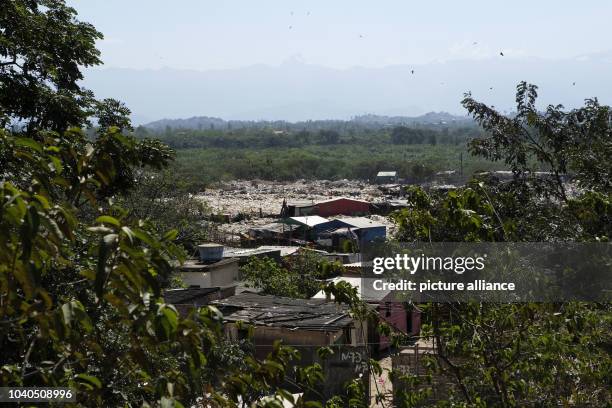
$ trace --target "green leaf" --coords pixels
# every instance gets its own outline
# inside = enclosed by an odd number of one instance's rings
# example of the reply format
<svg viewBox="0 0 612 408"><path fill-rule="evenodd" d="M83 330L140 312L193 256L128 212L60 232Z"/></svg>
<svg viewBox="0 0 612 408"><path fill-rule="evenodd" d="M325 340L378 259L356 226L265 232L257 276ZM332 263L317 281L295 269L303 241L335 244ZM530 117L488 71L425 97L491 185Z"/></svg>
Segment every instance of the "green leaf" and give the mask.
<svg viewBox="0 0 612 408"><path fill-rule="evenodd" d="M97 170L95 172L96 174L105 185L109 185L110 184L110 180L112 176L111 172L107 171Z"/></svg>
<svg viewBox="0 0 612 408"><path fill-rule="evenodd" d="M105 215L97 217L95 221L95 222L99 223L103 223L112 225L118 228L120 227L120 221L115 218L111 216Z"/></svg>
<svg viewBox="0 0 612 408"><path fill-rule="evenodd" d="M49 201L48 201L46 197L45 197L41 195L37 194L33 196L41 205L43 208L44 209L49 209L50 207Z"/></svg>
<svg viewBox="0 0 612 408"><path fill-rule="evenodd" d="M63 170L63 166L61 160L56 157L50 155L49 160L51 160L51 166L57 173L61 173Z"/></svg>
<svg viewBox="0 0 612 408"><path fill-rule="evenodd" d="M74 299L73 301L63 304L61 308L64 321L65 325L69 327L74 328L77 323L87 332L91 332L93 326L89 317L86 312L82 303Z"/></svg>
<svg viewBox="0 0 612 408"><path fill-rule="evenodd" d="M160 407L163 408L184 408L184 406L178 401L173 398L169 398L164 396L160 400Z"/></svg>
<svg viewBox="0 0 612 408"><path fill-rule="evenodd" d="M36 286L35 281L29 271L29 268L25 268L23 264L19 262L15 267L13 271L14 276L20 284L21 288L24 292L26 299L30 299L34 295L34 291Z"/></svg>
<svg viewBox="0 0 612 408"><path fill-rule="evenodd" d="M320 358L324 360L325 359L334 354L334 352L332 348L328 347L322 347L316 350L319 357Z"/></svg>
<svg viewBox="0 0 612 408"><path fill-rule="evenodd" d="M95 227L90 227L86 229L89 231L95 233L103 234L107 234L113 231L113 230L107 227L103 226L97 226Z"/></svg>
<svg viewBox="0 0 612 408"><path fill-rule="evenodd" d="M157 244L153 238L146 232L140 229L133 229L132 231L135 237L139 239L139 240L152 247L157 247Z"/></svg>
<svg viewBox="0 0 612 408"><path fill-rule="evenodd" d="M174 307L166 304L162 304L159 308L156 318L157 328L157 332L158 336L164 339L168 339L172 337L176 332L178 327L178 314Z"/></svg>
<svg viewBox="0 0 612 408"><path fill-rule="evenodd" d="M296 403L292 394L286 390L282 389L279 389L277 392L281 398L291 403L292 404Z"/></svg>
<svg viewBox="0 0 612 408"><path fill-rule="evenodd" d="M75 376L76 380L82 380L78 382L84 385L88 388L91 389L95 388L100 389L102 388L102 383L97 377L87 374L82 373Z"/></svg>
<svg viewBox="0 0 612 408"><path fill-rule="evenodd" d="M120 228L126 235L131 243L133 243L134 238L134 234L132 231L132 229L126 226L124 226Z"/></svg>
<svg viewBox="0 0 612 408"><path fill-rule="evenodd" d="M163 237L162 238L163 241L174 241L176 238L178 234L178 230L174 229L165 233Z"/></svg>
<svg viewBox="0 0 612 408"><path fill-rule="evenodd" d="M30 138L15 138L15 143L17 146L26 147L30 148L40 153L42 153L43 149L42 145L34 140Z"/></svg>

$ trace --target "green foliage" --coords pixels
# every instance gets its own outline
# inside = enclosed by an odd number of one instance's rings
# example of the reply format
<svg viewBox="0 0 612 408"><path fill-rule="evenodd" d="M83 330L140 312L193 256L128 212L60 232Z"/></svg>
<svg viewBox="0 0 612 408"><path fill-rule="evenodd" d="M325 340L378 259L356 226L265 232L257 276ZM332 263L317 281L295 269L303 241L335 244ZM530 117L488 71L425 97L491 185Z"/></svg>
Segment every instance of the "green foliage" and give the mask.
<svg viewBox="0 0 612 408"><path fill-rule="evenodd" d="M262 293L280 296L309 299L321 289L323 279L339 274L342 266L335 263L331 263L315 253L310 251L304 251L297 255L290 257L280 264L267 257L253 257L241 269L242 278L249 286L260 289Z"/></svg>
<svg viewBox="0 0 612 408"><path fill-rule="evenodd" d="M303 293L298 286L296 281L297 275L292 273L279 265L273 260L267 257L260 258L254 256L248 263L241 268L241 274L242 278L249 286L260 289L262 293L297 298L303 297Z"/></svg>
<svg viewBox="0 0 612 408"><path fill-rule="evenodd" d="M96 106L98 118L98 128L101 133L103 133L113 126L117 127L120 131L126 131L133 130L129 117L131 111L121 102L112 98L108 98L98 102L97 101Z"/></svg>
<svg viewBox="0 0 612 408"><path fill-rule="evenodd" d="M375 137L367 144L341 144L324 146L312 145L290 148L281 147L269 148L229 148L181 149L177 150L177 160L173 171L194 185L208 184L222 180L243 179L291 180L306 179L350 179L373 180L378 171L393 169L398 171L401 177L405 177L412 182L429 181L436 171L460 169L460 154L464 156L463 164L464 174L469 175L477 171L506 169L504 163L494 163L478 157L468 156L465 145L403 145L399 146L379 143Z"/></svg>
<svg viewBox="0 0 612 408"><path fill-rule="evenodd" d="M367 408L369 405L364 397L365 393L363 382L357 379L356 379L346 384L346 391L345 395L336 396L326 402L325 408L341 408L345 407L352 408Z"/></svg>
<svg viewBox="0 0 612 408"><path fill-rule="evenodd" d="M113 126L108 131L97 138L94 144L94 158L100 167L112 164L113 171L108 174L101 192L105 198L121 193L125 193L135 186L136 176L135 168L142 167L149 167L160 169L166 166L173 158L174 152L158 141L148 140L137 141L135 138L121 134L119 128Z"/></svg>
<svg viewBox="0 0 612 408"><path fill-rule="evenodd" d="M475 101L468 93L463 101L463 105L486 130L488 137L473 139L470 144L471 152L494 161L503 160L513 171L517 177L533 176L534 169L529 159L533 158L552 174L551 179L539 180L541 185L564 199L568 198L560 176L570 171L574 172L576 181L583 187L608 193L612 188L612 176L609 164L610 154L612 150L612 112L610 107L600 105L596 99L587 100L584 107L565 112L562 105L549 105L543 114L536 109L537 86L521 82L517 87L516 99L517 105L517 114L511 118L504 116L482 103Z"/></svg>
<svg viewBox="0 0 612 408"><path fill-rule="evenodd" d="M435 144L436 136L439 132L431 129L415 128L411 128L404 126L399 126L394 128L391 133L391 140L393 144L422 144L426 143ZM434 143L430 143L430 139L434 139Z"/></svg>
<svg viewBox="0 0 612 408"><path fill-rule="evenodd" d="M276 127L284 130L275 130L273 126L258 125L253 123L245 124L240 128L231 130L217 129L167 129L163 132L157 132L140 127L135 130L138 137L147 137L154 134L170 146L177 149L210 148L233 149L251 148L255 149L272 148L290 148L320 145L369 145L373 142L380 144L407 145L434 144L454 145L465 144L466 140L480 135L481 130L477 126L437 125L425 125L399 126L391 129L381 124L373 126L365 123L338 121L312 121L296 124L278 123Z"/></svg>
<svg viewBox="0 0 612 408"><path fill-rule="evenodd" d="M423 125L415 124L411 127L402 126L390 129L380 125L372 126L365 123L334 121L315 121L298 124L278 123L259 127L253 124L247 124L242 128L229 131L218 129L211 130L175 129L168 128L165 132L155 132L142 127L136 129L137 138L146 138L153 134L178 151L178 159L175 171L195 186L230 179L252 179L256 178L274 180L321 179L355 179L372 180L378 171L394 169L402 176L414 182L429 180L438 170L460 169L460 154L467 153L466 141L481 135L481 130L475 126L439 125ZM466 156L463 169L467 175L477 170L502 169L504 165ZM398 132L410 137L397 137Z"/></svg>
<svg viewBox="0 0 612 408"><path fill-rule="evenodd" d="M0 188L0 386L67 386L77 391L77 406L189 406L199 403L209 406L235 407L259 401L263 395L286 395L281 386L290 363L300 356L293 350L278 344L264 361L254 360L246 346L225 343L222 316L214 307L199 308L185 318L163 300L162 291L177 264L182 261L184 250L174 241L181 233L151 219L145 220L118 205L135 186L137 179L153 169L163 169L173 157L173 151L157 140L138 140L122 132L130 129L128 109L116 100L95 101L91 93L80 88L81 67L100 63L94 44L101 36L91 25L77 21L73 10L61 0L10 0L0 3L0 167L3 173ZM88 136L72 125L81 127L97 115L99 128ZM303 379L305 390L321 378L315 366ZM191 203L167 203L170 208L191 211ZM148 198L154 203L157 196L152 192ZM234 364L238 358L245 364Z"/></svg>
<svg viewBox="0 0 612 408"><path fill-rule="evenodd" d="M131 406L151 404L190 405L206 392L208 402L222 406L237 406L239 400L252 402L266 395L281 393L286 368L298 356L291 349L278 345L265 361L257 361L245 350L224 345L222 316L212 307L199 309L187 318L180 317L175 309L163 302L162 289L184 253L175 243L177 231L160 231L147 221L135 219L128 211L99 198L116 171L113 160L100 165L96 158L104 155L102 143L73 161L82 135L72 132L35 142L2 131L3 146L10 146L10 154L2 150L10 165L19 157L20 171L32 181L27 188L19 188L8 180L0 188L0 382L3 386L67 386L78 390L78 404L90 406ZM130 151L129 139L116 138L127 143L123 150ZM247 365L233 364L236 357ZM71 178L83 181L78 184L71 184ZM82 195L88 197L84 203L79 200Z"/></svg>
<svg viewBox="0 0 612 408"><path fill-rule="evenodd" d="M549 107L544 115L535 110L536 87L521 83L517 90L518 116L509 119L490 108L467 97L463 103L487 131L486 138L471 141L471 152L490 159L504 161L515 171L513 180L505 182L490 177L474 180L465 187L446 193L428 194L418 188L407 190L410 208L395 214L399 239L409 241L457 242L466 241L523 241L527 242L564 241L608 241L611 233L611 195L609 170L602 171L596 163L609 162L611 156L609 108L600 106L594 101L588 101L585 107L566 113L559 107ZM430 363L431 375L440 376L453 384L446 400L437 402L443 406L604 406L610 404L611 367L610 358L612 311L609 304L566 303L552 304L499 304L469 303L424 305L426 320L422 334L433 341L437 353ZM575 171L577 183L585 189L569 193L560 175L571 170ZM418 378L407 376L406 380L419 392L429 393L427 384L415 384ZM404 395L403 406L418 406L417 394ZM536 176L533 165L546 167L552 176Z"/></svg>
<svg viewBox="0 0 612 408"><path fill-rule="evenodd" d="M609 346L612 341L612 311L609 305L599 305L575 303L559 304L471 304L446 305L452 317L450 321L440 318L449 312L439 305L429 305L427 311L431 321L423 327L424 335L432 338L437 346L438 355L433 367L454 379L455 396L451 396L451 401L462 401L473 404L480 400L487 406L600 406L601 402L610 400L610 375L612 368L609 357Z"/></svg>
<svg viewBox="0 0 612 408"><path fill-rule="evenodd" d="M193 254L198 244L206 240L206 230L203 226L204 219L210 215L210 209L200 200L191 195L185 182L175 175L166 170L158 172L138 172L133 188L128 192L117 198L117 205L125 209L131 218L146 220L160 233L173 229L178 231L174 238L175 242L185 248L188 254Z"/></svg>
<svg viewBox="0 0 612 408"><path fill-rule="evenodd" d="M52 144L14 146L14 156L22 159L21 166L33 168L31 186L23 191L7 181L0 188L0 291L3 301L0 307L1 381L3 385L62 385L88 391L92 402L142 399L145 394L172 397L161 384L173 383L179 395L190 387L180 366L198 368L205 360L204 354L195 351L201 339L192 322L180 321L175 310L161 301L161 283L173 270L171 263L182 255L177 246L163 237L155 236L147 223L129 224L101 210L97 219L90 224L81 220L72 198L90 192L90 204L97 204L98 189L115 169L111 167L96 168L95 152L81 159L82 166L71 168L69 162L59 159L64 152ZM48 166L57 161L77 179L86 180L87 173L97 174L97 183L81 183L80 187L68 183L56 166ZM153 354L171 360L169 364L152 365L147 356ZM172 358L176 349L184 348L191 351L179 359ZM114 378L123 370L128 373L119 384Z"/></svg>
<svg viewBox="0 0 612 408"><path fill-rule="evenodd" d="M489 177L474 180L465 187L443 194L428 194L414 187L407 192L411 208L395 214L401 240L462 241L546 241L563 240L586 241L607 241L610 236L610 205L612 189L609 174L595 166L584 166L584 160L607 163L612 155L612 123L608 107L601 107L594 101L587 101L587 106L568 113L561 112L559 107L551 107L542 115L535 110L536 87L521 83L517 89L518 115L511 119L501 115L485 105L468 98L464 99L464 105L483 125L488 134L486 138L472 140L471 145L472 152L494 160L502 159L513 169L515 176L511 182L505 182ZM572 168L577 170L575 181L582 187L591 189L568 195L561 176ZM537 176L534 171L539 168L547 168L551 175ZM601 133L593 134L593 128Z"/></svg>
<svg viewBox="0 0 612 408"><path fill-rule="evenodd" d="M65 5L63 1L53 0L36 1L16 0L8 0L0 3L0 58L0 122L3 127L15 120L19 121L19 125L29 131L44 129L63 131L70 126L79 126L85 123L90 113L89 109L94 102L92 93L80 87L78 83L83 78L80 67L100 64L99 52L95 47L95 42L103 37L91 24L76 21L75 10Z"/></svg>

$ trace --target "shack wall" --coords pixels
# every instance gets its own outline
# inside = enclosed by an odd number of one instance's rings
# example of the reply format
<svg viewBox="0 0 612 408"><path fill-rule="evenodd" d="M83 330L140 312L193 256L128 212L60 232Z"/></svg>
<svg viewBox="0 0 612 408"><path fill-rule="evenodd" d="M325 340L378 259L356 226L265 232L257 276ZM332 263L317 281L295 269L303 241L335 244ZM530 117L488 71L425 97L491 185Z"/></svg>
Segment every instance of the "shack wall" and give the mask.
<svg viewBox="0 0 612 408"><path fill-rule="evenodd" d="M360 242L362 245L380 239L384 240L386 237L386 226L378 226L380 227L363 228L359 228L356 232L359 237Z"/></svg>
<svg viewBox="0 0 612 408"><path fill-rule="evenodd" d="M203 271L184 271L180 272L180 276L186 285L196 285L200 287L223 287L231 285L234 281L238 279L239 273L239 265L237 260L234 262L227 262L218 266L211 266Z"/></svg>
<svg viewBox="0 0 612 408"><path fill-rule="evenodd" d="M394 302L383 302L377 306L377 311L383 320L396 329L404 333L408 333L408 321L411 317L403 304ZM386 350L391 344L390 338L381 335L379 341L379 350Z"/></svg>
<svg viewBox="0 0 612 408"><path fill-rule="evenodd" d="M369 203L343 198L340 199L323 202L316 204L316 211L317 215L324 217L340 215L345 215L350 216L368 214L370 210L369 207Z"/></svg>

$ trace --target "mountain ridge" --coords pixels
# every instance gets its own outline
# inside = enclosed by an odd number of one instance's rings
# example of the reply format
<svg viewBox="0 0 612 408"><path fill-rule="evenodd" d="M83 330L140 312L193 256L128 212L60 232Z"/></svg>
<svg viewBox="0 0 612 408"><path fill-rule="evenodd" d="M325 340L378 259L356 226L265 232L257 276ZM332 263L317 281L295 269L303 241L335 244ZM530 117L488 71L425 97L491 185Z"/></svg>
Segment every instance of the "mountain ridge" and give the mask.
<svg viewBox="0 0 612 408"><path fill-rule="evenodd" d="M461 116L464 112L460 103L466 92L503 112L514 109L516 83L524 80L540 86L540 104L543 108L548 104L561 104L570 107L582 106L584 99L597 96L602 103L612 105L612 77L607 74L612 68L611 53L604 52L558 60L531 57L517 58L500 57L481 60L456 60L417 65L391 65L377 68L357 67L338 69L294 61L276 66L259 64L242 68L218 69L208 71L182 70L170 68L142 70L111 68L88 70L82 85L93 90L98 97L114 97L124 101L132 111L135 124L149 123L159 118L185 118L203 115L230 120L284 120L292 122L333 118L348 120L356 115L371 113L384 116L418 116L433 111L442 111Z"/></svg>
<svg viewBox="0 0 612 408"><path fill-rule="evenodd" d="M355 116L348 120L336 119L323 119L303 121L289 121L279 120L275 121L257 120L226 120L221 118L206 116L195 116L187 118L167 119L162 119L143 124L142 126L149 129L159 131L168 127L172 129L188 129L192 130L201 129L224 129L231 125L232 128L255 127L281 127L287 125L298 127L302 124L315 123L336 122L341 122L381 126L392 125L429 124L464 123L471 123L472 121L469 117L463 116L453 115L447 112L429 112L425 114L417 116L392 116L369 114L364 114Z"/></svg>

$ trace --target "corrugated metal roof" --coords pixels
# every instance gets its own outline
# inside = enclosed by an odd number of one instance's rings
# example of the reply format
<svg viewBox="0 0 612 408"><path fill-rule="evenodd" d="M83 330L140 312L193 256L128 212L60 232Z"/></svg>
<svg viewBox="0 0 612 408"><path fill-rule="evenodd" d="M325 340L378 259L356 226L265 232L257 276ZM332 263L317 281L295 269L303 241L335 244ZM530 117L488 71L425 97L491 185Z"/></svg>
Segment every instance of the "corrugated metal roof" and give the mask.
<svg viewBox="0 0 612 408"><path fill-rule="evenodd" d="M404 207L408 206L409 203L408 200L402 199L391 199L393 200L388 200L386 203L391 206L400 207Z"/></svg>
<svg viewBox="0 0 612 408"><path fill-rule="evenodd" d="M377 173L377 177L396 177L397 175L397 171L381 171Z"/></svg>
<svg viewBox="0 0 612 408"><path fill-rule="evenodd" d="M327 302L323 299L297 299L251 293L243 293L213 302L224 315L226 321L243 321L258 325L281 327L286 327L294 329L317 330L338 330L351 325L354 321L350 316L348 306Z"/></svg>
<svg viewBox="0 0 612 408"><path fill-rule="evenodd" d="M287 206L297 207L301 208L305 208L314 206L315 204L313 200L290 200L292 201L287 201Z"/></svg>
<svg viewBox="0 0 612 408"><path fill-rule="evenodd" d="M255 248L238 248L225 246L224 251L224 257L247 257L255 255L259 255L269 253L278 252L281 257L289 256L301 251L311 251L326 254L328 253L325 251L299 246L266 245Z"/></svg>
<svg viewBox="0 0 612 408"><path fill-rule="evenodd" d="M300 250L303 247L295 246L283 246L267 245L265 246L261 246L257 249L272 251L280 251L280 256L284 257L287 256L292 255Z"/></svg>
<svg viewBox="0 0 612 408"><path fill-rule="evenodd" d="M328 220L322 217L315 215L307 216L290 217L284 221L288 224L293 224L302 225L310 227L316 226L316 225L328 222Z"/></svg>
<svg viewBox="0 0 612 408"><path fill-rule="evenodd" d="M210 295L221 290L219 287L206 288L194 287L188 288L170 289L164 291L163 296L165 302L175 305L184 304L189 304L201 306L209 304Z"/></svg>
<svg viewBox="0 0 612 408"><path fill-rule="evenodd" d="M277 249L258 247L260 248L239 248L229 247L225 246L224 251L223 257L229 257L227 258L238 257L247 257L269 253L274 252L281 252Z"/></svg>
<svg viewBox="0 0 612 408"><path fill-rule="evenodd" d="M288 256L293 255L301 251L309 251L318 253L323 254L327 254L327 251L319 250L302 246L286 246L268 245L265 246L260 246L259 249L277 250L280 251L281 256Z"/></svg>
<svg viewBox="0 0 612 408"><path fill-rule="evenodd" d="M331 198L326 200L318 201L316 204L328 203L341 200L347 200L355 202L364 203L369 205L370 204L368 201L355 199L354 198L344 197L338 197L334 198Z"/></svg>
<svg viewBox="0 0 612 408"><path fill-rule="evenodd" d="M355 228L367 228L386 227L385 225L375 221L369 219L364 217L344 217L342 218L334 218L337 220L342 222Z"/></svg>
<svg viewBox="0 0 612 408"><path fill-rule="evenodd" d="M272 223L260 226L254 226L248 229L251 231L264 231L276 233L284 232L288 232L292 230L293 228L285 223L275 222L276 223Z"/></svg>
<svg viewBox="0 0 612 408"><path fill-rule="evenodd" d="M225 265L238 262L238 259L234 258L224 258L218 261L208 262L204 262L197 259L187 259L183 264L179 266L179 272L206 272L210 271L213 272L219 268Z"/></svg>

